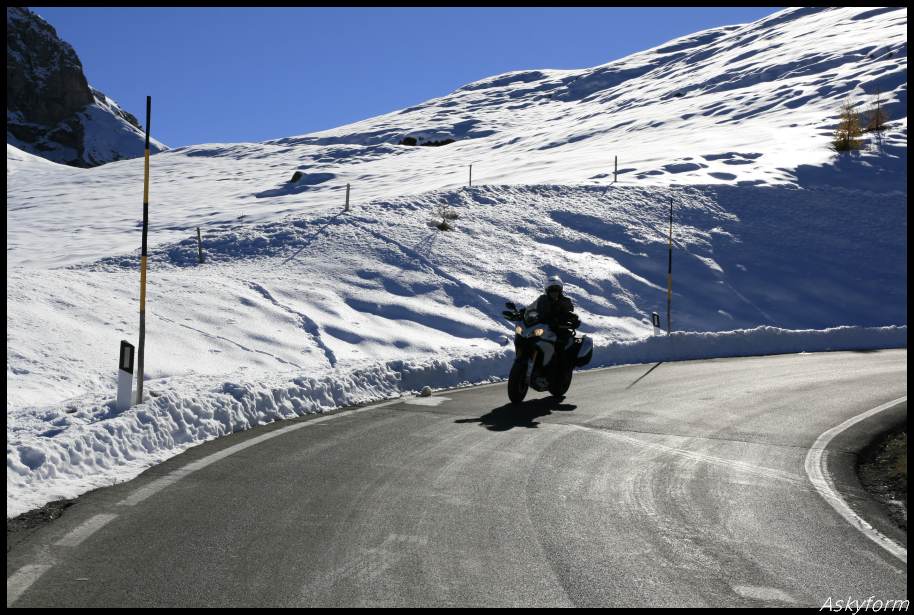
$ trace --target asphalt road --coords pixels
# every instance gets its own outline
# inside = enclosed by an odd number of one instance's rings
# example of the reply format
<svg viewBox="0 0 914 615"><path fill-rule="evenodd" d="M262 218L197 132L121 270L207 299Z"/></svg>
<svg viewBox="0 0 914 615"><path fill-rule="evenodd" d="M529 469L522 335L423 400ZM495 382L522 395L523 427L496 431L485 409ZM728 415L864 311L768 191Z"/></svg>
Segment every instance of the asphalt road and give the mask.
<svg viewBox="0 0 914 615"><path fill-rule="evenodd" d="M906 395L906 350L861 353L843 352L640 365L578 373L564 401L538 396L515 408L507 403L506 384L465 389L334 416L266 439L209 464L195 462L292 425L288 421L201 445L148 471L132 482L84 495L60 519L8 545L8 594L18 606L252 606L821 606L828 600L907 600L907 567L840 516L813 487L803 467L809 449L822 433L860 413ZM879 529L905 546L905 535L887 526ZM832 461L852 456L835 449Z"/></svg>

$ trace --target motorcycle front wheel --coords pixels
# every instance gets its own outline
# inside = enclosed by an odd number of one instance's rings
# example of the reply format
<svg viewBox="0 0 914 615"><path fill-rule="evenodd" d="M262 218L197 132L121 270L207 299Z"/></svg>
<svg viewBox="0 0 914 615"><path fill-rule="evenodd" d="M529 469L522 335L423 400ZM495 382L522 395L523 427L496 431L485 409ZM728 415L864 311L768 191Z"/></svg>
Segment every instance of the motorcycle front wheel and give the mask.
<svg viewBox="0 0 914 615"><path fill-rule="evenodd" d="M550 383L549 390L550 394L556 397L562 397L570 387L570 385L572 380L573 370L569 369L557 377L558 382Z"/></svg>
<svg viewBox="0 0 914 615"><path fill-rule="evenodd" d="M527 360L516 360L513 365L509 375L508 386L508 393L510 401L515 404L522 402L528 392L527 371Z"/></svg>

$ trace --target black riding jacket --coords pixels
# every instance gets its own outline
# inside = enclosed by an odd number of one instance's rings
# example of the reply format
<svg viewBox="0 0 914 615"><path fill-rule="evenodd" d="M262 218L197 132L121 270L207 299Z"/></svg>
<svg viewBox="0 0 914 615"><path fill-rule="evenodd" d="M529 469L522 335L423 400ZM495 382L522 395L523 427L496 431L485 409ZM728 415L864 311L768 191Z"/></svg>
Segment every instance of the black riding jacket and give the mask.
<svg viewBox="0 0 914 615"><path fill-rule="evenodd" d="M556 301L552 301L547 294L543 294L537 299L536 308L542 321L550 325L554 330L563 329L567 329L569 321L579 321L578 316L574 312L574 308L570 299L562 293Z"/></svg>

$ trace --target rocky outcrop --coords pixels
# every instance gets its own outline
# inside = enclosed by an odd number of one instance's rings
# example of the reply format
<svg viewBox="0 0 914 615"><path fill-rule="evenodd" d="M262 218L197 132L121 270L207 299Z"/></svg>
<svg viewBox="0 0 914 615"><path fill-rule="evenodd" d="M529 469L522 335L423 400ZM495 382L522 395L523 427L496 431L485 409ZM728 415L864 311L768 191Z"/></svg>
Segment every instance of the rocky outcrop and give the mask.
<svg viewBox="0 0 914 615"><path fill-rule="evenodd" d="M27 8L7 7L7 141L18 148L53 161L74 166L89 167L120 159L143 156L145 136L136 118L122 109L112 100L88 84L80 61L73 47L59 38L54 28ZM150 141L151 152L168 148L157 141Z"/></svg>

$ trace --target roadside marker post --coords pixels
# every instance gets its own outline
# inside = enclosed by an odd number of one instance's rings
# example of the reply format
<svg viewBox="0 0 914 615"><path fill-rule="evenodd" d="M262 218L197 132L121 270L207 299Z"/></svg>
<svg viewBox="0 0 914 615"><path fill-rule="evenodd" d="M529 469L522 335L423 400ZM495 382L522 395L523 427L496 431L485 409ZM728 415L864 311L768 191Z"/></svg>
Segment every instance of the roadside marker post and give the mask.
<svg viewBox="0 0 914 615"><path fill-rule="evenodd" d="M133 404L132 393L134 362L134 346L125 340L122 340L120 346L119 366L118 375L118 388L116 405L117 411L123 411L129 409Z"/></svg>
<svg viewBox="0 0 914 615"><path fill-rule="evenodd" d="M670 196L670 212L669 249L668 272L668 285L667 318L667 334L671 334L671 313L672 281L672 235L673 213L673 200Z"/></svg>
<svg viewBox="0 0 914 615"><path fill-rule="evenodd" d="M143 403L144 352L145 348L145 314L146 292L147 250L148 226L149 163L149 147L151 112L151 96L147 96L144 180L143 223L141 261L140 296L140 326L137 359L137 383L136 404Z"/></svg>

